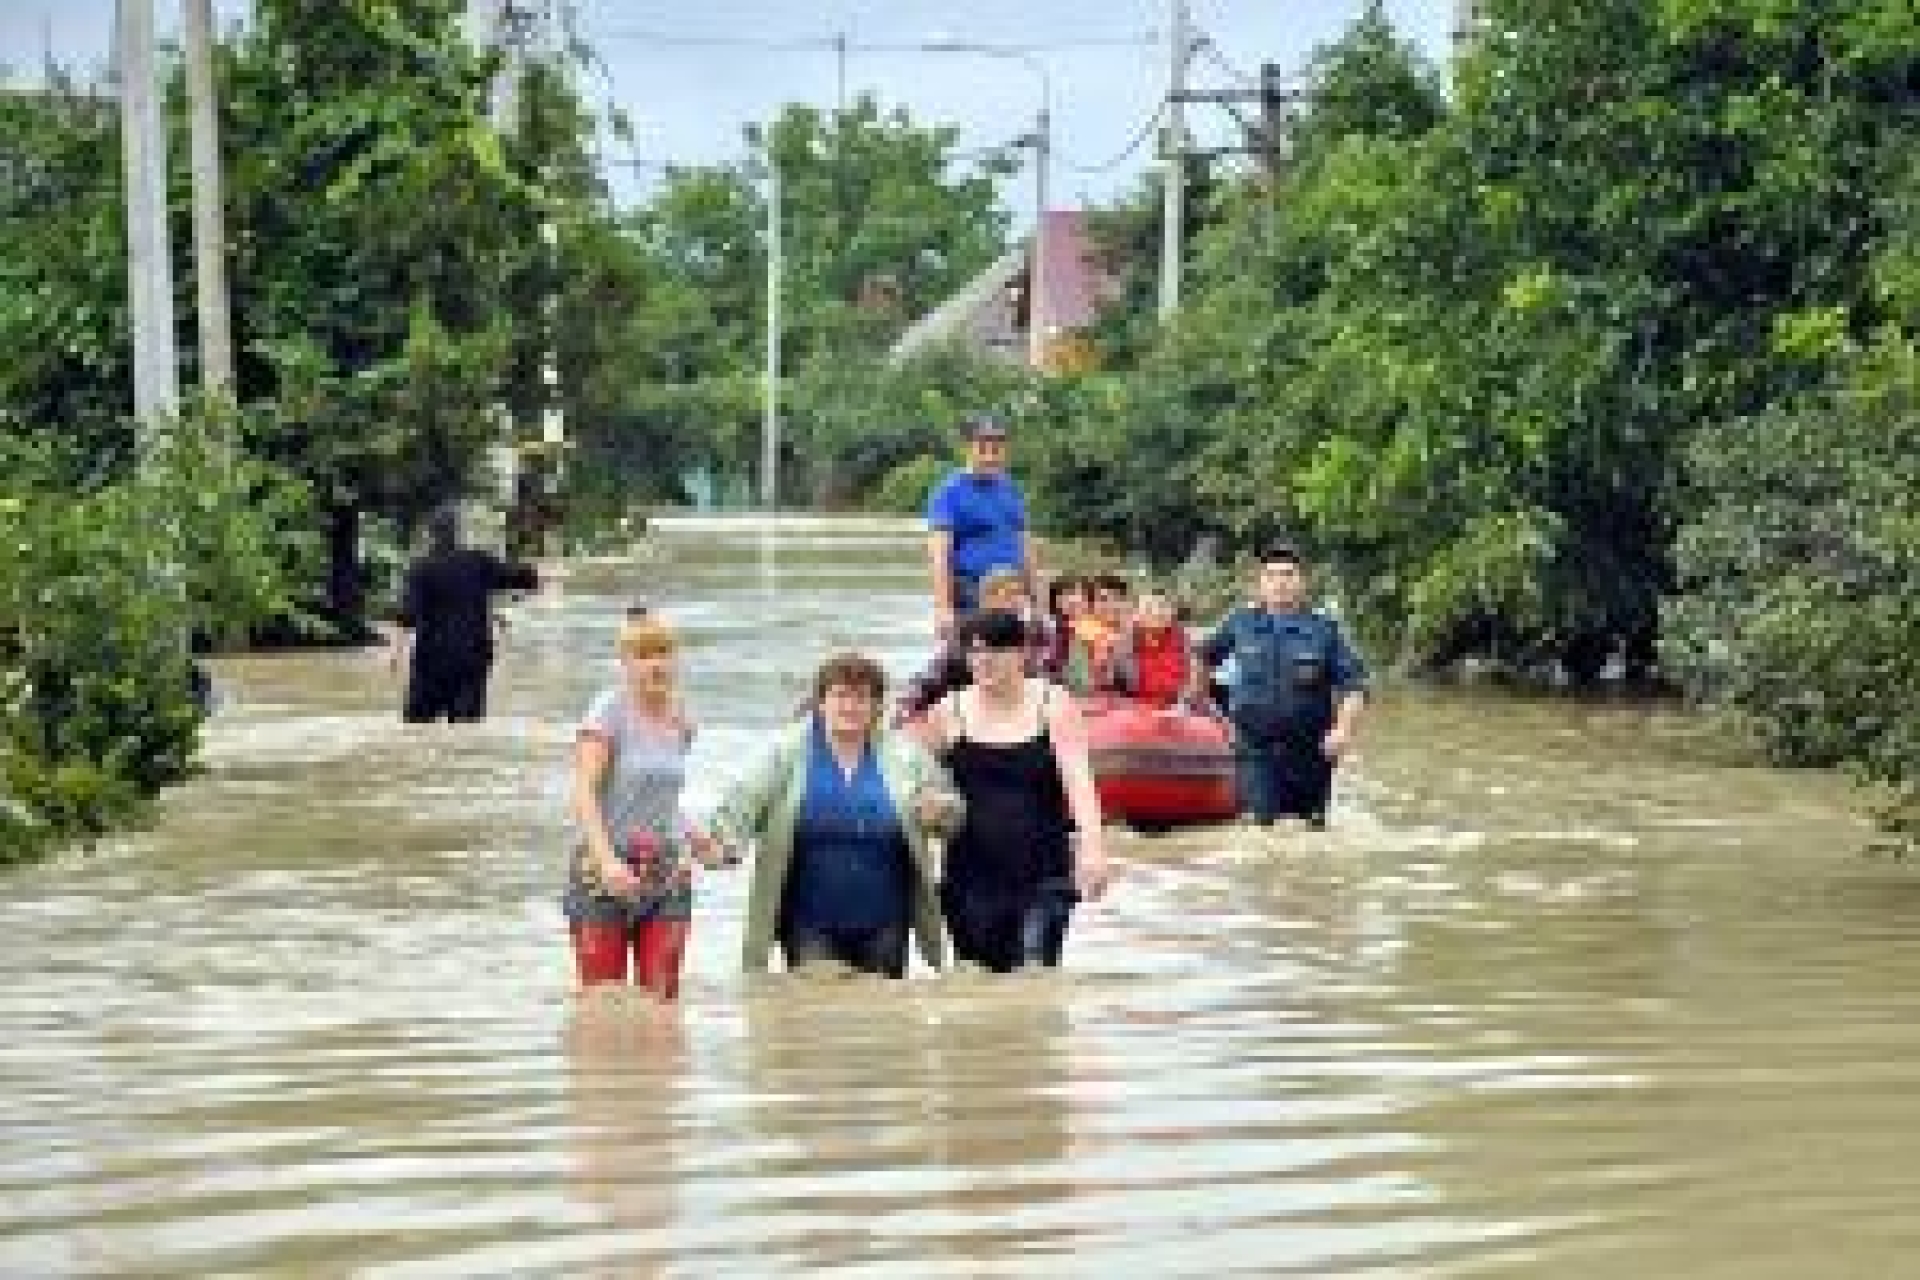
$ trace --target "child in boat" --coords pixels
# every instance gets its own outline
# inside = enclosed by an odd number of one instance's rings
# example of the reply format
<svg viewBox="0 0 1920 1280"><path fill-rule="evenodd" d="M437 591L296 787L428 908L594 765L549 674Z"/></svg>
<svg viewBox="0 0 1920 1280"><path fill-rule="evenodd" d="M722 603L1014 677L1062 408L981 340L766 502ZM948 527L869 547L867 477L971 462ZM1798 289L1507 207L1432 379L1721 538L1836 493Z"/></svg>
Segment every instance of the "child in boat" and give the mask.
<svg viewBox="0 0 1920 1280"><path fill-rule="evenodd" d="M1048 622L1046 672L1056 683L1069 684L1071 669L1075 661L1076 629L1080 621L1090 613L1092 605L1091 586L1084 577L1068 574L1054 579L1048 589Z"/></svg>
<svg viewBox="0 0 1920 1280"><path fill-rule="evenodd" d="M1075 641L1084 665L1072 671L1065 683L1076 693L1097 692L1127 692L1131 686L1133 678L1130 636L1133 619L1132 588L1125 578L1116 574L1103 574L1092 579L1093 597L1091 611L1076 622Z"/></svg>
<svg viewBox="0 0 1920 1280"><path fill-rule="evenodd" d="M1165 591L1149 588L1139 595L1130 635L1131 685L1129 692L1138 699L1157 707L1169 708L1183 701L1191 679L1192 657L1185 629L1179 622L1174 602Z"/></svg>

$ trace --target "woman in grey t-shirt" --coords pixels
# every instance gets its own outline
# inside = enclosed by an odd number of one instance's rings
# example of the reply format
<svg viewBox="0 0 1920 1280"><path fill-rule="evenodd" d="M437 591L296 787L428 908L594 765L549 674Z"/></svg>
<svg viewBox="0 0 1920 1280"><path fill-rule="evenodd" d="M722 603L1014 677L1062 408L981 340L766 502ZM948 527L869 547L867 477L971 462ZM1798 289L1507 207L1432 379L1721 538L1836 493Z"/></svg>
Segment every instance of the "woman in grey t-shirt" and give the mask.
<svg viewBox="0 0 1920 1280"><path fill-rule="evenodd" d="M693 861L717 858L713 843L682 819L680 803L692 730L682 712L678 696L676 635L664 622L650 616L627 621L618 640L625 681L597 695L577 731L572 807L580 835L571 856L564 902L581 983L626 982L631 967L632 980L667 1000L675 999L692 911Z"/></svg>

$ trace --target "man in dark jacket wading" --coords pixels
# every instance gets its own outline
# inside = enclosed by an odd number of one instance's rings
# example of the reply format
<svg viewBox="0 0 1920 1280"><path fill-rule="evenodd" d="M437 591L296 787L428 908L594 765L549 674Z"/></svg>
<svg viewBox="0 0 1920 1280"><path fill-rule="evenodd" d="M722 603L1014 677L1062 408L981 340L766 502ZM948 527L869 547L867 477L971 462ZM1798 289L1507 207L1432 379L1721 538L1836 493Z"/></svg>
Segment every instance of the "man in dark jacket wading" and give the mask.
<svg viewBox="0 0 1920 1280"><path fill-rule="evenodd" d="M408 723L480 721L485 715L487 687L494 655L492 597L496 592L535 590L539 581L533 566L503 560L490 551L461 545L457 512L448 506L433 513L427 524L428 551L408 567L397 620L399 629L389 658L395 669L405 662L408 672L403 717Z"/></svg>
<svg viewBox="0 0 1920 1280"><path fill-rule="evenodd" d="M1234 730L1241 813L1264 826L1282 817L1300 817L1316 828L1325 825L1335 768L1350 748L1366 697L1366 670L1334 619L1307 607L1307 569L1299 551L1283 546L1267 553L1259 565L1255 604L1234 610L1205 641L1189 694L1197 699L1204 692L1205 672L1232 655L1236 671L1229 711Z"/></svg>

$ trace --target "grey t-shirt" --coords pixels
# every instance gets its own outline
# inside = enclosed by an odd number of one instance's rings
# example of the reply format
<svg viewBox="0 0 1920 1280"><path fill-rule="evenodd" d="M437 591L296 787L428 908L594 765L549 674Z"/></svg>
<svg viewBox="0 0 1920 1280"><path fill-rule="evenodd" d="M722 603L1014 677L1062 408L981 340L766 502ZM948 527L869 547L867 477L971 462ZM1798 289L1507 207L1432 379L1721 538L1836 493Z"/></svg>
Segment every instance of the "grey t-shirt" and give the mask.
<svg viewBox="0 0 1920 1280"><path fill-rule="evenodd" d="M599 693L578 725L578 734L600 736L609 746L609 764L600 784L600 804L615 851L641 874L644 889L635 896L615 896L603 887L581 834L572 857L565 900L568 919L580 922L685 918L692 910L692 858L686 842L680 806L692 730L642 718L633 708L624 690L616 688Z"/></svg>

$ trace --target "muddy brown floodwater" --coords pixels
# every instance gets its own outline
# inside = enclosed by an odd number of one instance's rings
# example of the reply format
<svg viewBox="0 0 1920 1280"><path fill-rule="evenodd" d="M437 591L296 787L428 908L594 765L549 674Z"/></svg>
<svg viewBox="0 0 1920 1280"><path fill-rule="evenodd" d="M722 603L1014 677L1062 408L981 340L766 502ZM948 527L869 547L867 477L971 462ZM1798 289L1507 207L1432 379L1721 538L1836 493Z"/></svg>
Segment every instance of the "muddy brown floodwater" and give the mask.
<svg viewBox="0 0 1920 1280"><path fill-rule="evenodd" d="M1920 1273L1920 885L1908 867L1858 856L1863 831L1835 780L1714 764L1695 727L1669 711L1390 689L1379 701L1328 835L1215 831L1114 841L1122 876L1109 902L1082 914L1064 978L747 984L735 972L744 883L736 873L706 880L682 1007L572 998L557 905L570 722L616 670L609 651L621 604L644 595L685 627L702 788L736 772L830 646L862 645L904 673L928 641L915 537L874 524L669 532L630 560L576 563L561 586L513 608L492 720L472 730L402 728L381 665L357 654L229 660L205 777L171 795L157 831L0 878L0 1275L759 1276L826 1268L847 1275L1877 1278Z"/></svg>

